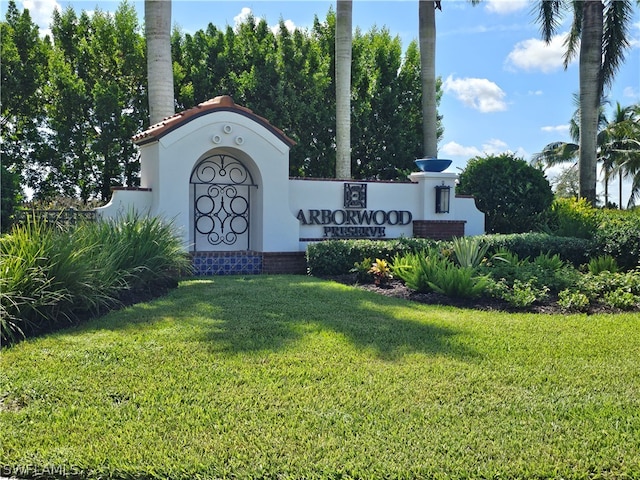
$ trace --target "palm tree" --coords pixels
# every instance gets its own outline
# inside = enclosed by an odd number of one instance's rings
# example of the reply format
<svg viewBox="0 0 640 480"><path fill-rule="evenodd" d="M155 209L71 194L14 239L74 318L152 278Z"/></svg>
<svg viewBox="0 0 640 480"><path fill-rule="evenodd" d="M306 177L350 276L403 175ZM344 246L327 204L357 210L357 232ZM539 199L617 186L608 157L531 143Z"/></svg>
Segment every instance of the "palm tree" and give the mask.
<svg viewBox="0 0 640 480"><path fill-rule="evenodd" d="M622 207L622 190L623 178L630 178L632 182L631 194L626 208L634 207L636 199L640 198L640 103L622 108L618 102L613 117L605 130L601 152L604 162L610 164L619 181L619 195L620 207Z"/></svg>
<svg viewBox="0 0 640 480"><path fill-rule="evenodd" d="M147 45L147 68L150 120L151 126L174 114L174 101L173 78L170 37L171 31L171 0L145 0L145 34Z"/></svg>
<svg viewBox="0 0 640 480"><path fill-rule="evenodd" d="M609 204L609 196L608 185L611 178L617 175L619 180L619 204L622 208L622 181L624 177L630 177L635 180L635 176L640 170L638 159L640 155L640 105L633 105L622 108L618 102L612 118L608 120L601 106L599 109L596 160L602 163L602 172L604 180L604 197L605 205ZM580 109L578 108L570 122L569 131L574 142L554 142L546 145L540 153L533 155L531 164L542 169L569 162L573 162L577 167L580 156L580 147L578 143L580 136ZM633 205L633 194L628 205ZM640 194L640 179L638 179L639 188L637 193Z"/></svg>
<svg viewBox="0 0 640 480"><path fill-rule="evenodd" d="M437 157L437 110L435 65L436 45L436 33L435 14L436 4L440 9L440 3L432 0L419 0L419 37L422 91L422 111L423 151L424 157Z"/></svg>
<svg viewBox="0 0 640 480"><path fill-rule="evenodd" d="M336 178L345 179L351 179L351 147L350 140L351 118L351 72L352 50L352 0L337 0L335 45L336 53L335 67L336 85Z"/></svg>
<svg viewBox="0 0 640 480"><path fill-rule="evenodd" d="M628 28L632 20L632 0L586 0L582 1L560 0L541 0L538 5L537 20L541 27L543 38L548 44L560 26L560 21L564 11L571 8L573 12L573 24L565 43L567 48L564 60L565 69L579 51L580 101L579 175L580 195L595 205L596 201L596 178L598 119L600 102L603 95L604 87L610 85L618 68L623 61L625 50L629 47ZM635 1L640 5L640 0Z"/></svg>

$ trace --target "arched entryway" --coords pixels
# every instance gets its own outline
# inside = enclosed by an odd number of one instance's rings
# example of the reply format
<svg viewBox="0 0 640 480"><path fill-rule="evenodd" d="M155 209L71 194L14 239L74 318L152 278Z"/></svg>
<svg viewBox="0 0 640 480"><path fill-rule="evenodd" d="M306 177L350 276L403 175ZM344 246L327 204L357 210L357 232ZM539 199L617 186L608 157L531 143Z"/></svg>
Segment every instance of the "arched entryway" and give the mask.
<svg viewBox="0 0 640 480"><path fill-rule="evenodd" d="M193 170L190 180L192 195L192 234L194 252L251 250L251 231L252 193L257 187L247 166L237 158L226 153L213 153L202 159Z"/></svg>

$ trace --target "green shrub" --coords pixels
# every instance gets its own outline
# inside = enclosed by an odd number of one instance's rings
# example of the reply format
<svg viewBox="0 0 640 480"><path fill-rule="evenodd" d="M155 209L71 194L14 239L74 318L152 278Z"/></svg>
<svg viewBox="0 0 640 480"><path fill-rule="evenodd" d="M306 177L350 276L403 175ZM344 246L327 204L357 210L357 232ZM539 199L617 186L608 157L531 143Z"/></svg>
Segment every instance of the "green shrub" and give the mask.
<svg viewBox="0 0 640 480"><path fill-rule="evenodd" d="M621 288L605 293L603 297L603 300L606 305L623 310L630 310L640 305L640 295L636 295Z"/></svg>
<svg viewBox="0 0 640 480"><path fill-rule="evenodd" d="M433 291L440 293L452 298L474 298L478 297L484 293L489 283L488 277L477 275L474 268L470 267L460 267L448 261L439 265L435 270L429 284Z"/></svg>
<svg viewBox="0 0 640 480"><path fill-rule="evenodd" d="M588 297L583 293L575 291L569 289L565 289L558 294L558 304L565 310L571 312L583 312L588 309L590 302Z"/></svg>
<svg viewBox="0 0 640 480"><path fill-rule="evenodd" d="M454 238L451 242L453 254L458 265L462 267L469 267L474 269L478 267L484 258L489 246L484 244L481 238L477 237L460 237L458 238Z"/></svg>
<svg viewBox="0 0 640 480"><path fill-rule="evenodd" d="M372 283L374 279L373 280L373 275L370 270L371 270L373 263L370 257L368 257L359 262L355 262L353 268L349 271L356 274L356 281L359 283Z"/></svg>
<svg viewBox="0 0 640 480"><path fill-rule="evenodd" d="M605 272L616 273L620 270L616 260L610 255L603 255L590 259L587 266L589 273L596 275Z"/></svg>
<svg viewBox="0 0 640 480"><path fill-rule="evenodd" d="M625 211L605 210L601 212L601 220L599 227L594 236L594 244L591 250L595 255L609 255L615 258L620 268L626 270L630 270L640 266L640 209L629 211Z"/></svg>
<svg viewBox="0 0 640 480"><path fill-rule="evenodd" d="M403 281L407 287L418 292L423 293L432 291L446 295L453 298L474 298L480 296L486 288L488 283L487 277L477 275L474 267L460 267L441 254L439 250L433 248L428 251L417 253L411 253L394 257L392 265L394 275Z"/></svg>
<svg viewBox="0 0 640 480"><path fill-rule="evenodd" d="M613 273L606 271L596 274L587 273L581 276L576 284L576 290L586 294L592 300L596 300L603 297L607 294L619 290L628 292L634 295L640 295L640 270L633 270L633 271Z"/></svg>
<svg viewBox="0 0 640 480"><path fill-rule="evenodd" d="M473 195L479 210L485 213L486 231L492 233L517 233L530 231L540 223L541 215L548 210L554 198L551 187L543 172L531 166L525 161L509 153L489 156L472 158L460 175L459 184L456 189L456 193Z"/></svg>
<svg viewBox="0 0 640 480"><path fill-rule="evenodd" d="M518 281L520 286L529 284L534 288L540 291L545 290L557 292L574 285L579 277L579 272L572 266L562 261L558 255L540 254L531 261L528 257L521 260L518 255L507 250L499 250L480 266L480 271L484 274L488 275L497 282L502 282L511 290Z"/></svg>
<svg viewBox="0 0 640 480"><path fill-rule="evenodd" d="M507 250L516 254L521 258L534 258L542 254L557 255L564 261L570 263L576 267L584 264L588 261L590 253L594 249L594 244L592 240L572 237L561 237L552 235L545 233L524 233L520 234L500 235L486 235L481 237L483 242L488 245L488 254L491 255L499 251Z"/></svg>
<svg viewBox="0 0 640 480"><path fill-rule="evenodd" d="M548 215L547 226L554 235L562 237L575 237L591 239L597 230L599 222L598 210L583 198L579 199L569 198L556 198L551 207Z"/></svg>
<svg viewBox="0 0 640 480"><path fill-rule="evenodd" d="M529 281L514 280L512 284L508 284L503 278L499 280L491 282L487 287L487 292L493 296L504 300L514 307L523 308L529 307L534 303L547 297L548 287L537 287L533 282Z"/></svg>
<svg viewBox="0 0 640 480"><path fill-rule="evenodd" d="M432 281L436 276L437 271L445 268L449 261L441 255L439 251L435 248L431 249L417 253L409 253L402 255L397 255L392 262L392 270L395 276L401 280L411 289L421 293L432 292Z"/></svg>

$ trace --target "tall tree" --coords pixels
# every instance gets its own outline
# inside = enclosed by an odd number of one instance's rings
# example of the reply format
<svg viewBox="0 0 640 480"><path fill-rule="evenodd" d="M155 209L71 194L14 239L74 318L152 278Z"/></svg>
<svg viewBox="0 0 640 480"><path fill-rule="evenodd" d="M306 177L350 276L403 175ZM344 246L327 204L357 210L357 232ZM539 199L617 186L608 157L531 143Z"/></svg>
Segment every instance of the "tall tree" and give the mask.
<svg viewBox="0 0 640 480"><path fill-rule="evenodd" d="M541 27L543 39L548 43L556 33L560 25L563 14L568 10L573 10L573 24L566 41L565 68L579 52L580 92L580 108L579 171L580 195L595 206L596 200L598 115L604 87L610 85L619 67L624 59L625 50L629 47L628 28L632 19L632 0L587 0L581 1L559 0L543 0L538 3L537 20ZM635 1L640 5L640 0Z"/></svg>
<svg viewBox="0 0 640 480"><path fill-rule="evenodd" d="M3 167L19 176L24 184L28 183L30 166L36 164L38 159L43 152L41 147L44 143L41 128L45 119L45 102L42 91L48 75L48 63L49 39L40 39L38 26L32 21L28 8L19 13L14 0L9 0L5 20L0 23L0 86L0 128L2 140L0 144L0 156Z"/></svg>
<svg viewBox="0 0 640 480"><path fill-rule="evenodd" d="M423 156L437 158L437 111L436 88L435 60L436 56L436 30L435 15L436 3L439 7L440 2L436 2L432 0L419 0L419 35L422 93L422 108Z"/></svg>
<svg viewBox="0 0 640 480"><path fill-rule="evenodd" d="M335 68L336 76L336 178L351 179L351 72L352 50L352 0L337 0L335 45L336 55L336 64Z"/></svg>
<svg viewBox="0 0 640 480"><path fill-rule="evenodd" d="M174 97L173 67L171 57L171 0L145 0L145 34L147 45L147 65L150 124L158 123L175 112Z"/></svg>
<svg viewBox="0 0 640 480"><path fill-rule="evenodd" d="M637 171L633 168L640 158L640 107L636 104L624 108L618 102L610 120L607 118L601 105L599 109L597 143L597 162L601 163L604 187L604 205L609 205L609 192L608 185L611 178L617 175L619 182L619 205L622 209L622 180L626 175L636 182ZM532 156L531 164L542 169L566 163L573 163L573 168L577 167L580 156L580 146L578 142L580 135L580 111L579 107L570 122L570 133L574 142L554 142L545 146L541 152ZM634 198L632 194L627 206L632 206Z"/></svg>

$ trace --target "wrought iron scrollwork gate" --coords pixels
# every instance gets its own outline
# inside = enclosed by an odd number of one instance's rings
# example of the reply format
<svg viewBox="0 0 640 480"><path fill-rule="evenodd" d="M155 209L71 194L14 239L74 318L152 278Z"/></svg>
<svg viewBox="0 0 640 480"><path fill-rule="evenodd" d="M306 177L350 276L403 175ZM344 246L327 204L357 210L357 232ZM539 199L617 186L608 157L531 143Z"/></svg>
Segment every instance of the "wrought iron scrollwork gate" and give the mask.
<svg viewBox="0 0 640 480"><path fill-rule="evenodd" d="M250 233L251 189L257 187L248 169L240 160L225 154L216 154L205 158L195 168L191 176L190 182L193 186L193 231L195 251L218 250L231 250L250 249Z"/></svg>

